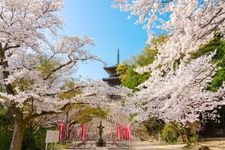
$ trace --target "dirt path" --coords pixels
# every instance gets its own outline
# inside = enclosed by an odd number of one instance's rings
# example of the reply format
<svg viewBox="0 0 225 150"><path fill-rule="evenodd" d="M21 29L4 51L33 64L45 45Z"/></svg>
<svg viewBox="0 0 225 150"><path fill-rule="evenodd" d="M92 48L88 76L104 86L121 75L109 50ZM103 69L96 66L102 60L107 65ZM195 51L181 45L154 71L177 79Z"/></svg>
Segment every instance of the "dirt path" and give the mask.
<svg viewBox="0 0 225 150"><path fill-rule="evenodd" d="M201 142L198 144L202 145L207 146L211 149L214 150L225 150L225 140L221 140L223 141L209 141Z"/></svg>
<svg viewBox="0 0 225 150"><path fill-rule="evenodd" d="M192 147L188 148L185 147L185 144L176 144L172 145L164 144L159 144L148 142L134 142L132 145L133 150L197 150L202 146L207 146L212 150L225 150L225 140L222 140L218 141L210 141L200 142L196 145Z"/></svg>
<svg viewBox="0 0 225 150"><path fill-rule="evenodd" d="M189 148L185 148L185 144L177 144L171 145L167 144L163 144L151 142L133 142L132 145L132 150L198 150L200 146L207 146L211 149L209 150L225 150L225 140L221 140L219 141L211 141L199 142L198 144L194 146ZM75 148L61 149L64 150L73 150L77 149L83 150L81 149L90 150L125 150L131 150L131 148L125 147L124 148L120 147L108 148L110 147L103 148L89 147L81 147L79 148Z"/></svg>

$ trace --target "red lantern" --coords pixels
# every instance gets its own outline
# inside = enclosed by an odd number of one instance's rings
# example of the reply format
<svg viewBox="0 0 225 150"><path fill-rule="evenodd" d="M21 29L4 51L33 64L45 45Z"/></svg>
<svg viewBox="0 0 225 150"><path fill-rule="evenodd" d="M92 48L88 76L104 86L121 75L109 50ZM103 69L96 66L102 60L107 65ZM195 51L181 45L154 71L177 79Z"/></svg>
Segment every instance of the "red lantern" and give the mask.
<svg viewBox="0 0 225 150"><path fill-rule="evenodd" d="M67 125L66 130L66 139L70 138L69 137L69 127Z"/></svg>
<svg viewBox="0 0 225 150"><path fill-rule="evenodd" d="M85 141L86 137L86 124L83 123L82 126L82 140Z"/></svg>
<svg viewBox="0 0 225 150"><path fill-rule="evenodd" d="M122 136L123 134L123 139L126 140L126 127L124 125L122 128L122 134L123 132Z"/></svg>
<svg viewBox="0 0 225 150"><path fill-rule="evenodd" d="M63 131L65 126L63 122L59 123L59 141L62 141L63 139Z"/></svg>
<svg viewBox="0 0 225 150"><path fill-rule="evenodd" d="M131 132L129 124L127 127L127 140L130 140L131 138Z"/></svg>
<svg viewBox="0 0 225 150"><path fill-rule="evenodd" d="M116 125L117 131L117 140L120 141L121 137L121 128L119 124Z"/></svg>

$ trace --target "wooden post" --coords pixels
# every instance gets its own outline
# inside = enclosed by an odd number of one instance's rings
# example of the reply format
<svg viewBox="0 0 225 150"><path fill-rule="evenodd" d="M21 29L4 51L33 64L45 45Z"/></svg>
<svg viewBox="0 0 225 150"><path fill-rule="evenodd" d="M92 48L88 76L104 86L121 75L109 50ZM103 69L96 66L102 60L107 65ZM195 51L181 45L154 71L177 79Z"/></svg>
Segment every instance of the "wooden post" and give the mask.
<svg viewBox="0 0 225 150"><path fill-rule="evenodd" d="M46 143L45 150L49 149L46 147L48 147L48 143Z"/></svg>

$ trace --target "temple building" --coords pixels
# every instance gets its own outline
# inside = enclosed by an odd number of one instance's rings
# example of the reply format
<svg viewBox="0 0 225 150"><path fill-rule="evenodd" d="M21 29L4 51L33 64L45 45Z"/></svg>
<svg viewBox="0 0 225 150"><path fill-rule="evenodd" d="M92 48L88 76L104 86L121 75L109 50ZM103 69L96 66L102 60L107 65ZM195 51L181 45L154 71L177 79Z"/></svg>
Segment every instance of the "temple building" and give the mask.
<svg viewBox="0 0 225 150"><path fill-rule="evenodd" d="M103 78L103 81L107 83L111 86L117 86L121 84L119 77L119 74L117 74L116 69L118 65L120 60L119 55L119 50L118 48L117 59L117 64L113 66L105 67L104 66L104 70L109 74L109 77L107 78Z"/></svg>

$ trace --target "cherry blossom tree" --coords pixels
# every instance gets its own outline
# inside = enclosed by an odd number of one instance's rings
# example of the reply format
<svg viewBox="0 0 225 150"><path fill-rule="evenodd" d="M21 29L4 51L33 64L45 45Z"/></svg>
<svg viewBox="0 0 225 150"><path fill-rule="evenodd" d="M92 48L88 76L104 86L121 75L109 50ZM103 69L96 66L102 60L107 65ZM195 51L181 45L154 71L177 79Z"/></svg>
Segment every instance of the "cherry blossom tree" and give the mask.
<svg viewBox="0 0 225 150"><path fill-rule="evenodd" d="M168 39L168 43L159 48L160 57L156 60L153 66L157 67L159 64L164 66L171 65L171 62L184 56L184 60L188 59L190 52L197 50L199 46L208 42L213 38L215 31L219 31L224 34L225 9L224 8L225 2L220 0L180 0L164 0L160 1L136 0L114 0L114 7L119 8L123 11L129 12L133 15L138 17L137 23L143 23L147 29L149 37L149 43L153 37L158 34L158 30L152 30L157 27L169 34L170 38Z"/></svg>
<svg viewBox="0 0 225 150"><path fill-rule="evenodd" d="M59 12L63 6L63 0L2 0L0 3L0 83L3 87L0 93L0 103L9 109L12 115L14 122L14 127L10 150L20 150L21 148L25 128L29 121L41 116L56 113L62 111L65 106L71 103L89 103L93 105L98 103L94 100L98 100L98 96L103 95L108 92L113 92L114 89L108 89L106 84L100 86L94 84L93 82L89 82L88 84L80 83L70 88L61 88L67 78L71 78L76 70L78 62L82 62L88 60L99 60L96 56L89 54L86 47L93 44L93 40L87 37L67 36L60 35L60 30L63 24L62 19L59 14ZM81 89L84 90L74 98L69 100L62 100L59 95L69 91ZM90 97L92 96L97 96L94 98L87 99L84 97ZM98 88L100 92L96 93ZM104 99L102 97L99 101Z"/></svg>
<svg viewBox="0 0 225 150"><path fill-rule="evenodd" d="M154 33L156 27L158 27L166 33L168 34L168 41L164 44L158 46L158 55L153 63L144 67L139 67L135 70L140 73L151 72L151 77L145 82L139 86L140 92L137 92L131 100L127 102L127 109L131 112L137 112L139 120L145 120L150 116L156 116L165 120L166 121L178 121L184 124L188 122L193 122L199 119L200 114L208 110L212 110L224 104L224 86L221 86L219 90L215 92L209 91L207 89L208 84L219 69L217 65L211 61L213 56L217 53L216 51L210 54L207 54L195 59L192 58L191 54L197 52L201 46L211 41L214 37L215 33L220 33L224 39L225 31L225 1L219 0L165 0L160 1L138 0L114 0L114 7L130 13L133 15L138 17L137 23L143 23L149 34L149 41L158 33ZM213 118L216 118L216 112L211 114Z"/></svg>
<svg viewBox="0 0 225 150"><path fill-rule="evenodd" d="M138 109L133 108L127 107L132 110L137 110L137 114L141 114L138 119L142 120L146 120L150 116L156 116L168 122L173 121L181 122L185 124L189 122L199 121L201 114L208 110L212 110L219 106L224 105L224 87L222 86L217 92L207 91L207 87L213 76L217 70L217 68L215 64L210 63L212 57L215 53L208 56L203 56L194 60L187 64L180 65L176 72L170 72L164 76L154 76L140 86L139 85L140 91L134 96L133 101L129 101L126 103L135 103L139 105ZM214 114L214 118L217 116Z"/></svg>

